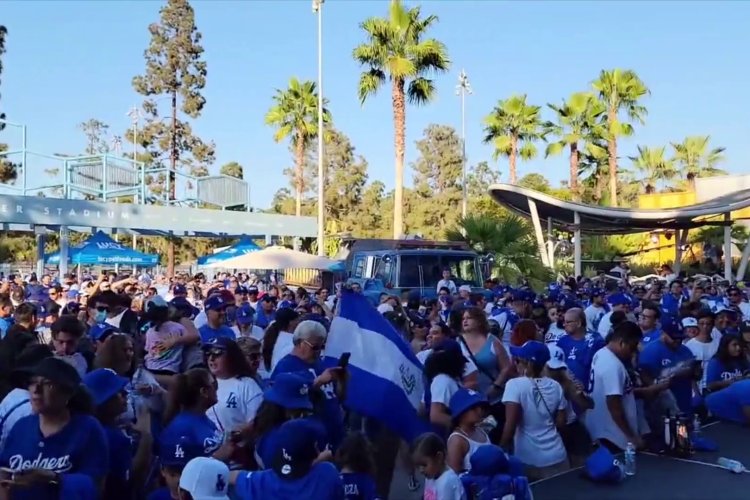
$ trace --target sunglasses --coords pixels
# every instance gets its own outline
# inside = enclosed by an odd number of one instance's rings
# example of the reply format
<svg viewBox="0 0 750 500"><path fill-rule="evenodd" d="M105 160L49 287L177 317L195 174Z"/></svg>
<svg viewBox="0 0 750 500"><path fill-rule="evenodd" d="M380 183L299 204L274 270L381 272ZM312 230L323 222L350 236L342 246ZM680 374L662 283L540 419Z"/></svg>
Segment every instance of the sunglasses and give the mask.
<svg viewBox="0 0 750 500"><path fill-rule="evenodd" d="M315 345L307 341L304 341L304 343L308 345L312 351L317 352L321 351L325 348L325 344Z"/></svg>
<svg viewBox="0 0 750 500"><path fill-rule="evenodd" d="M99 312L109 312L110 310L111 309L107 306L97 306L96 309Z"/></svg>
<svg viewBox="0 0 750 500"><path fill-rule="evenodd" d="M212 349L207 352L207 356L210 357L219 357L223 356L226 352L225 350L221 349Z"/></svg>

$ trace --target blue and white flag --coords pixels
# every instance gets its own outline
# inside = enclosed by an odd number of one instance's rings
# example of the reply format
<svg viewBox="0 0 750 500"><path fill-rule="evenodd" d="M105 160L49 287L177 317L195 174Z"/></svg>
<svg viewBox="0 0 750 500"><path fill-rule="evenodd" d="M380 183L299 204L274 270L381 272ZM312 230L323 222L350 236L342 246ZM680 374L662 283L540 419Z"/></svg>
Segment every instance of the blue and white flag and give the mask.
<svg viewBox="0 0 750 500"><path fill-rule="evenodd" d="M345 291L340 300L339 313L333 320L326 343L325 354L326 362L333 363L345 352L350 352L349 368L350 378L347 389L346 406L356 413L375 419L408 441L429 430L428 422L417 414L424 392L422 366L407 343L402 339L390 323L373 307L364 295Z"/></svg>

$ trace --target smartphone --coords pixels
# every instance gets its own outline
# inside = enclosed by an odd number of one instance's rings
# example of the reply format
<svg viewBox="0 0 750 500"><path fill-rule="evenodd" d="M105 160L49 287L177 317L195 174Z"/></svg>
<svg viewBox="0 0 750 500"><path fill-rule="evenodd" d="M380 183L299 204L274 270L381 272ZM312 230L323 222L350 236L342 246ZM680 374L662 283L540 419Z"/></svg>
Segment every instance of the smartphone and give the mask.
<svg viewBox="0 0 750 500"><path fill-rule="evenodd" d="M348 367L350 356L351 358L351 353L349 352L344 352L341 356L339 360L338 365L340 368L345 369Z"/></svg>

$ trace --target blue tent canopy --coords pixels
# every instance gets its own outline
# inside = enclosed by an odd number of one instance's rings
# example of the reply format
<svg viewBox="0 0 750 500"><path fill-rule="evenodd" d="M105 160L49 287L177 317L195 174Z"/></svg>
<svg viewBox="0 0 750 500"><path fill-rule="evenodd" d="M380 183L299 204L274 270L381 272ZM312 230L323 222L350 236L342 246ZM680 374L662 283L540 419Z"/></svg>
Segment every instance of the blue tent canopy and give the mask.
<svg viewBox="0 0 750 500"><path fill-rule="evenodd" d="M75 265L117 264L151 266L158 264L160 256L152 254L146 254L127 247L117 242L103 232L100 231L94 234L80 245L69 249L69 261ZM59 264L60 258L60 251L47 255L45 259L49 264Z"/></svg>
<svg viewBox="0 0 750 500"><path fill-rule="evenodd" d="M227 260L240 255L256 251L262 248L253 242L252 239L246 237L241 239L233 245L219 252L198 258L197 263L200 266L207 265Z"/></svg>

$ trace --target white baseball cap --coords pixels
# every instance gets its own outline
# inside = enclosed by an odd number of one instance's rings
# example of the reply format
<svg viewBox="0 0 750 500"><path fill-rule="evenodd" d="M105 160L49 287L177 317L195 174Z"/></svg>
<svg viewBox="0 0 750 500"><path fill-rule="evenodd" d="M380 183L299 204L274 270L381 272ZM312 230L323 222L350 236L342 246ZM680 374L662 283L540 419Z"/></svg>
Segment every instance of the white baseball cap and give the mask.
<svg viewBox="0 0 750 500"><path fill-rule="evenodd" d="M386 303L382 303L378 305L377 309L380 314L384 314L387 312L392 312L395 310L394 309L390 304Z"/></svg>
<svg viewBox="0 0 750 500"><path fill-rule="evenodd" d="M472 291L472 290L471 286L467 285L462 285L458 288L459 292L466 292L471 293Z"/></svg>
<svg viewBox="0 0 750 500"><path fill-rule="evenodd" d="M561 348L556 345L552 344L547 344L547 347L550 353L550 359L545 363L549 368L554 370L559 369L566 368L567 370L567 365L565 361L565 356L564 352Z"/></svg>
<svg viewBox="0 0 750 500"><path fill-rule="evenodd" d="M692 317L684 317L681 322L683 328L694 327L698 328L698 323L696 319Z"/></svg>
<svg viewBox="0 0 750 500"><path fill-rule="evenodd" d="M190 493L193 500L229 500L228 492L229 478L229 469L225 464L215 459L207 457L196 457L189 461L183 470L179 483L180 488Z"/></svg>

